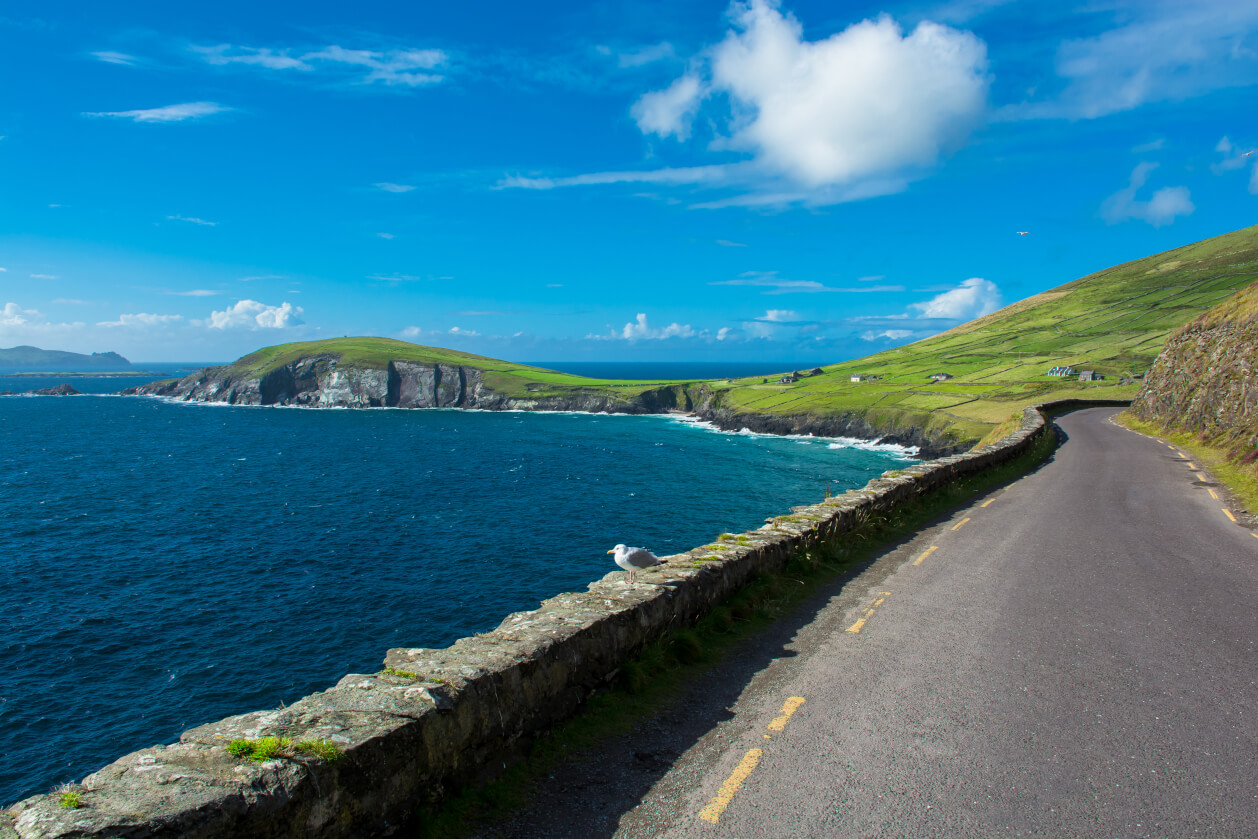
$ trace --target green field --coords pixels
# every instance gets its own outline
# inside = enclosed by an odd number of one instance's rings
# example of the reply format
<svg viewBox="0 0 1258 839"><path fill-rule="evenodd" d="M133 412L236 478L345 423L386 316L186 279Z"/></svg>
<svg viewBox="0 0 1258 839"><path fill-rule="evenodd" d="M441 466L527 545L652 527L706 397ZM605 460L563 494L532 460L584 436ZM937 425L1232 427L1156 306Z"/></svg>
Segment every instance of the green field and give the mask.
<svg viewBox="0 0 1258 839"><path fill-rule="evenodd" d="M857 412L889 421L902 421L942 428L958 439L978 439L1025 405L1057 398L1131 398L1171 332L1258 278L1258 225L1102 271L1022 301L937 336L871 356L825 367L823 375L806 377L793 384L764 384L759 378L712 384L723 406L748 412L781 414ZM1045 376L1050 367L1066 366L1099 372L1106 378L1097 383ZM852 374L880 376L876 382L851 383ZM954 378L937 384L928 378L932 373L950 373Z"/></svg>
<svg viewBox="0 0 1258 839"><path fill-rule="evenodd" d="M918 426L952 441L978 441L1027 404L1062 398L1130 399L1171 332L1258 278L1258 230L1255 226L1101 271L1047 291L936 336L892 350L822 368L822 374L779 385L777 376L703 382L620 381L591 379L485 357L380 338L351 338L283 345L260 350L231 365L241 373L256 375L311 355L328 352L357 365L383 368L392 360L459 365L482 368L486 385L512 397L545 397L609 391L626 400L668 384L684 387L697 405L714 410L801 417L860 416L879 428ZM1050 367L1067 366L1104 375L1103 381L1087 382L1046 376ZM877 381L850 382L853 374L878 376ZM938 372L954 377L939 383L928 378Z"/></svg>

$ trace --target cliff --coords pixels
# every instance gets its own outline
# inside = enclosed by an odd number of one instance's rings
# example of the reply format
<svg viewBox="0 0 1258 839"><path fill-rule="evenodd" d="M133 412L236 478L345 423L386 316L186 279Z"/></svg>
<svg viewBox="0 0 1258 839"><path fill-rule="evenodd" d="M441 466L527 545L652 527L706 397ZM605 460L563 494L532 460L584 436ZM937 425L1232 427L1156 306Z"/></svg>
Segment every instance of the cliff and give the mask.
<svg viewBox="0 0 1258 839"><path fill-rule="evenodd" d="M1131 405L1131 412L1139 418L1166 428L1194 433L1207 443L1226 450L1233 459L1248 463L1258 462L1258 283L1253 283L1181 327L1172 335L1147 375L1145 383Z"/></svg>
<svg viewBox="0 0 1258 839"><path fill-rule="evenodd" d="M877 423L858 411L790 414L762 414L725 406L726 391L709 382L643 382L588 379L504 361L382 339L341 339L268 348L225 366L205 368L183 378L150 383L121 391L126 395L150 395L184 401L224 403L238 405L362 408L443 408L645 414L679 411L693 414L724 430L859 438L918 447L925 458L964 451L974 440L958 440L924 426L887 418Z"/></svg>

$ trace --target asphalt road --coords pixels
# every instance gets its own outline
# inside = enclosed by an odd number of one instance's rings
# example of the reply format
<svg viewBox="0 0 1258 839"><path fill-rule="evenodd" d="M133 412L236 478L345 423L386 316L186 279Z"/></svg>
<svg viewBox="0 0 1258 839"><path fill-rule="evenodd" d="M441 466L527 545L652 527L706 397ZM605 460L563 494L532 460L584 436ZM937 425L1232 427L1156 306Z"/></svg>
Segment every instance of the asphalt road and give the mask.
<svg viewBox="0 0 1258 839"><path fill-rule="evenodd" d="M477 834L488 839L606 839L806 837L1255 837L1258 828L1258 524L1178 450L1109 423L1115 409L1093 409L1057 419L1069 438L1045 465L1001 490L986 494L901 543L889 547L854 579L838 580L701 678L683 696L626 735L602 743L594 756L560 765L531 795L529 806Z"/></svg>
<svg viewBox="0 0 1258 839"><path fill-rule="evenodd" d="M1047 465L1002 490L984 496L895 550L815 612L731 704L725 719L695 739L603 835L687 837L1257 836L1258 815L1258 537L1225 514L1226 499L1177 450L1109 423L1113 409L1092 409L1058 419L1069 439Z"/></svg>

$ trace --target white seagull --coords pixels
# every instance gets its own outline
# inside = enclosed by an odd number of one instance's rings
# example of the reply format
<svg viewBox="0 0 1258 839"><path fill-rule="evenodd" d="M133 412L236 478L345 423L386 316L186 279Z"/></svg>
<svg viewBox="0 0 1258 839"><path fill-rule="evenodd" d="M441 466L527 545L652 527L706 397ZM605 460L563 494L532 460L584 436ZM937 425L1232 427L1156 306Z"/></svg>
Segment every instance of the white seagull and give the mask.
<svg viewBox="0 0 1258 839"><path fill-rule="evenodd" d="M617 565L629 573L629 582L634 583L637 570L645 569L661 563L660 559L651 552L643 548L633 547L628 547L622 543L615 546L608 554L614 554L614 560Z"/></svg>
<svg viewBox="0 0 1258 839"><path fill-rule="evenodd" d="M1018 236L1023 236L1030 235L1030 231L1017 231Z"/></svg>

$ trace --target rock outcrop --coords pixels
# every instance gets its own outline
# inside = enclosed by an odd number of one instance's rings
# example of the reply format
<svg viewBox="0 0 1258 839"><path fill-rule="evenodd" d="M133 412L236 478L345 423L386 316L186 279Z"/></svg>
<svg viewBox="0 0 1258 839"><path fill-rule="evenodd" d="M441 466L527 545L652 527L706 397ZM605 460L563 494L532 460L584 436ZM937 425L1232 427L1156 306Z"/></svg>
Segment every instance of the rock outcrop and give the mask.
<svg viewBox="0 0 1258 839"><path fill-rule="evenodd" d="M1258 459L1258 283L1252 284L1174 332L1145 378L1144 385L1130 407L1136 417L1172 429L1193 432L1206 441L1230 451L1235 458L1251 462Z"/></svg>
<svg viewBox="0 0 1258 839"><path fill-rule="evenodd" d="M721 406L721 393L702 383L665 385L621 395L613 387L570 388L521 396L498 392L485 381L485 371L475 366L393 360L383 368L348 364L335 354L310 355L259 374L243 372L239 365L205 368L184 378L150 383L122 391L126 395L151 395L184 401L217 402L240 405L364 408L455 408L489 410L574 411L597 413L653 414L672 412L689 412L723 430L854 438L917 447L922 458L938 457L968 449L975 441L950 440L931 430L911 425L878 425L858 413L781 415L738 412Z"/></svg>

